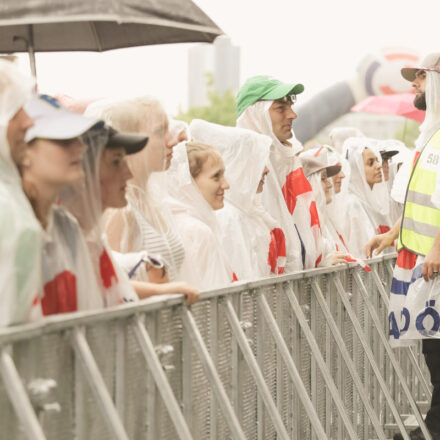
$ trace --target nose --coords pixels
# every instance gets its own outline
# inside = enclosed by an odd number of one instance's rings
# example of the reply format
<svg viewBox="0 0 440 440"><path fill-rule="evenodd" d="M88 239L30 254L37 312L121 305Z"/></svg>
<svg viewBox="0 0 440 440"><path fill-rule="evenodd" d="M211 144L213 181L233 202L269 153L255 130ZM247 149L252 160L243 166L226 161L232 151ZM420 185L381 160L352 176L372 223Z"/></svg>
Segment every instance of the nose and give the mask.
<svg viewBox="0 0 440 440"><path fill-rule="evenodd" d="M168 149L171 149L175 147L178 143L178 141L177 136L172 135L171 132L168 131L166 135L166 145Z"/></svg>
<svg viewBox="0 0 440 440"><path fill-rule="evenodd" d="M289 107L288 111L287 112L287 118L292 119L293 119L293 120L297 118L297 114L294 111L292 107Z"/></svg>
<svg viewBox="0 0 440 440"><path fill-rule="evenodd" d="M332 188L333 185L332 184L330 180L331 179L326 179L326 185L328 189Z"/></svg>
<svg viewBox="0 0 440 440"><path fill-rule="evenodd" d="M224 177L223 179L222 186L221 186L223 190L227 190L231 187L230 186L228 182Z"/></svg>
<svg viewBox="0 0 440 440"><path fill-rule="evenodd" d="M130 169L126 160L124 159L123 167L123 171L124 179L125 182L129 180L133 177L133 175Z"/></svg>
<svg viewBox="0 0 440 440"><path fill-rule="evenodd" d="M266 165L264 168L263 175L264 176L268 174L269 173L269 169Z"/></svg>

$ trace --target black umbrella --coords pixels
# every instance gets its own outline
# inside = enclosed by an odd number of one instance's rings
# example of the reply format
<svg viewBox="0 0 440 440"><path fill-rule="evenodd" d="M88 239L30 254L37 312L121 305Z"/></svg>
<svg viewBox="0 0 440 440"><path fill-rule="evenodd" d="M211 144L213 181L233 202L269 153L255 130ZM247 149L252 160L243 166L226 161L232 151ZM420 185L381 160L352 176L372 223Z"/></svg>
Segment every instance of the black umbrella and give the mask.
<svg viewBox="0 0 440 440"><path fill-rule="evenodd" d="M35 76L35 61L34 52L67 51L102 51L119 48L158 44L186 42L211 42L223 32L205 13L190 0L44 0L2 0L0 4L0 53L28 52L31 60L31 68Z"/></svg>

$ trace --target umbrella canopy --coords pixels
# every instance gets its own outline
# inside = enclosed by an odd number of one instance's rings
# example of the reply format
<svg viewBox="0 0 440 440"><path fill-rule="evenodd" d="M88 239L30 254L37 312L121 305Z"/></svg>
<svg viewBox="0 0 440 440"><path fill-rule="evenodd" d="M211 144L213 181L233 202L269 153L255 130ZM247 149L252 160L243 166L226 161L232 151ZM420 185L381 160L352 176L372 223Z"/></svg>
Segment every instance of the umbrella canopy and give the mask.
<svg viewBox="0 0 440 440"><path fill-rule="evenodd" d="M211 42L223 32L205 13L190 0L70 0L3 0L0 4L0 53L29 52L32 60L34 51L103 51L111 49L157 44L188 42Z"/></svg>
<svg viewBox="0 0 440 440"><path fill-rule="evenodd" d="M370 96L364 100L352 107L350 111L395 115L402 116L416 121L421 122L425 119L425 111L419 110L413 105L414 94L406 93L408 94L396 94L388 95Z"/></svg>

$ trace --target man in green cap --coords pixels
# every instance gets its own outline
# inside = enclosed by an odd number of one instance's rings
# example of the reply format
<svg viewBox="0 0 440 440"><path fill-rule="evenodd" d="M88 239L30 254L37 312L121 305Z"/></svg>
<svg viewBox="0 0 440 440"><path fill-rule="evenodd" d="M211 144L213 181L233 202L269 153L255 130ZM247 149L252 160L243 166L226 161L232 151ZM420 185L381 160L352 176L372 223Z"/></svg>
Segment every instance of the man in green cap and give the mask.
<svg viewBox="0 0 440 440"><path fill-rule="evenodd" d="M255 76L248 79L240 89L237 95L237 112L240 120L243 122L242 116L246 109L259 101L271 102L269 109L273 134L277 140L287 147L293 144L288 140L292 139L296 149L300 147L297 142L292 130L292 122L297 116L292 107L296 100L296 96L304 91L304 86L301 84L291 84L283 83L275 79L268 76Z"/></svg>
<svg viewBox="0 0 440 440"><path fill-rule="evenodd" d="M247 80L240 89L237 95L237 112L239 116L237 122L238 127L250 129L259 133L269 136L272 140L269 168L270 172L267 179L267 183L262 195L264 205L267 211L283 225L283 230L293 231L287 245L294 246L298 251L298 259L290 266L293 270L308 269L327 264L330 260L326 254L321 234L318 215L311 187L304 174L298 154L303 148L300 142L296 139L292 127L292 123L297 116L292 107L295 103L297 95L303 92L304 88L302 84L296 83L284 83L268 76L255 76Z"/></svg>

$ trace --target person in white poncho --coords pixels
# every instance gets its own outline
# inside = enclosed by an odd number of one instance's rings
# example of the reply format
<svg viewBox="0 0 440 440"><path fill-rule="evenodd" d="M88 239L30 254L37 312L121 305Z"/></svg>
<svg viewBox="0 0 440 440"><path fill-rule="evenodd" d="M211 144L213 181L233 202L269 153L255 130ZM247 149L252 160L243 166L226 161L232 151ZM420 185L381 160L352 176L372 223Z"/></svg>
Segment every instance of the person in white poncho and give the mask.
<svg viewBox="0 0 440 440"><path fill-rule="evenodd" d="M106 101L96 102L89 107L86 113L96 115L117 130L128 133L148 135L149 139L147 147L138 155L127 158L133 176L127 187L127 195L128 205L124 209L112 212L106 226L106 230L111 248L119 253L114 254L119 263L129 272L136 266L138 267L132 278L138 281L164 282L177 280L177 275L184 258L184 248L173 224L171 216L162 202L166 195L166 180L165 171L169 167L177 139L170 133L168 117L158 100L150 96L145 96L119 101ZM145 265L136 265L146 252L160 257L166 265L167 273L162 279L153 278L150 271L147 275Z"/></svg>
<svg viewBox="0 0 440 440"><path fill-rule="evenodd" d="M337 164L330 164L328 152L326 146L319 146L310 149L304 152L300 155L302 161L304 172L312 187L314 198L316 201L322 234L323 248L323 258L322 265L326 266L343 263L346 263L347 252L343 244L339 238L332 233L332 227L329 222L327 206L332 200L333 196L333 187L331 178L341 172L341 165Z"/></svg>
<svg viewBox="0 0 440 440"><path fill-rule="evenodd" d="M220 243L221 233L215 214L216 210L223 208L225 192L229 187L224 175L225 168L221 157L216 149L208 145L189 142L179 144L174 150L170 168L167 172L168 191L170 196L166 201L173 214L176 226L185 249L185 258L177 278L182 281L186 281L201 290L206 290L224 287L228 286L236 278Z"/></svg>
<svg viewBox="0 0 440 440"><path fill-rule="evenodd" d="M62 191L67 186L80 181L84 178L82 162L86 147L79 137L97 123L97 119L74 114L63 108L56 99L46 95L35 95L24 108L34 121L34 125L27 130L25 139L28 144L25 156L20 167L24 190L44 231L43 236L42 278L43 286L38 304L43 315L71 312L81 310L102 308L105 304L96 279L86 243L76 220L67 210L57 204Z"/></svg>
<svg viewBox="0 0 440 440"><path fill-rule="evenodd" d="M155 283L130 280L125 272L113 258L104 233L103 216L105 210L123 208L127 205L126 194L127 181L133 177L128 166L126 156L137 154L144 148L147 143L148 137L124 133L119 133L109 126L99 126L90 130L81 137L88 147L83 164L86 179L64 190L62 196L62 204L77 218L86 239L97 280L106 306L110 306L133 301L156 295L171 293L181 293L187 295L187 304L193 303L198 297L198 291L183 283ZM145 260L140 263L145 265L147 273L157 269L162 273L162 268L151 266L152 258L147 255Z"/></svg>
<svg viewBox="0 0 440 440"><path fill-rule="evenodd" d="M365 258L364 246L375 233L385 232L390 229L391 223L389 219L389 197L383 177L380 154L376 150L377 141L373 139L356 137L347 139L344 144L344 154L350 165L350 178L348 188L347 209L347 219L345 229L346 244L350 252L356 257Z"/></svg>
<svg viewBox="0 0 440 440"><path fill-rule="evenodd" d="M34 80L22 74L14 64L5 60L0 60L0 224L0 264L1 268L0 281L0 327L27 321L31 318L32 305L41 286L41 227L33 212L31 205L24 194L17 166L21 164L27 146L24 140L26 130L32 126L34 122L23 108L31 96L34 85Z"/></svg>
<svg viewBox="0 0 440 440"><path fill-rule="evenodd" d="M322 260L323 246L316 207L311 187L304 175L298 154L303 148L293 133L292 124L297 116L292 107L296 99L296 95L303 91L303 84L286 84L266 76L256 76L247 80L240 89L237 95L237 127L246 128L268 136L272 139L269 168L270 172L262 196L264 205L269 214L281 224L286 234L287 247L298 251L294 270L307 269L319 266Z"/></svg>
<svg viewBox="0 0 440 440"><path fill-rule="evenodd" d="M232 268L240 280L250 280L284 273L286 262L286 246L284 232L274 219L269 215L262 205L261 198L265 177L268 172L268 168L271 140L268 136L261 135L249 130L232 127L227 127L194 119L190 125L190 131L195 141L211 145L218 149L223 159L226 168L225 176L230 185L230 189L226 192L224 208L216 211L222 234L222 244L228 256Z"/></svg>
<svg viewBox="0 0 440 440"><path fill-rule="evenodd" d="M347 246L345 237L347 212L346 213L347 206L346 201L348 193L348 184L351 172L349 163L342 155L337 152L335 148L325 144L328 154L329 165L337 165L341 166L341 171L331 178L333 186L333 193L331 202L326 205L327 215L327 222L330 232L341 251L348 252L349 250Z"/></svg>

